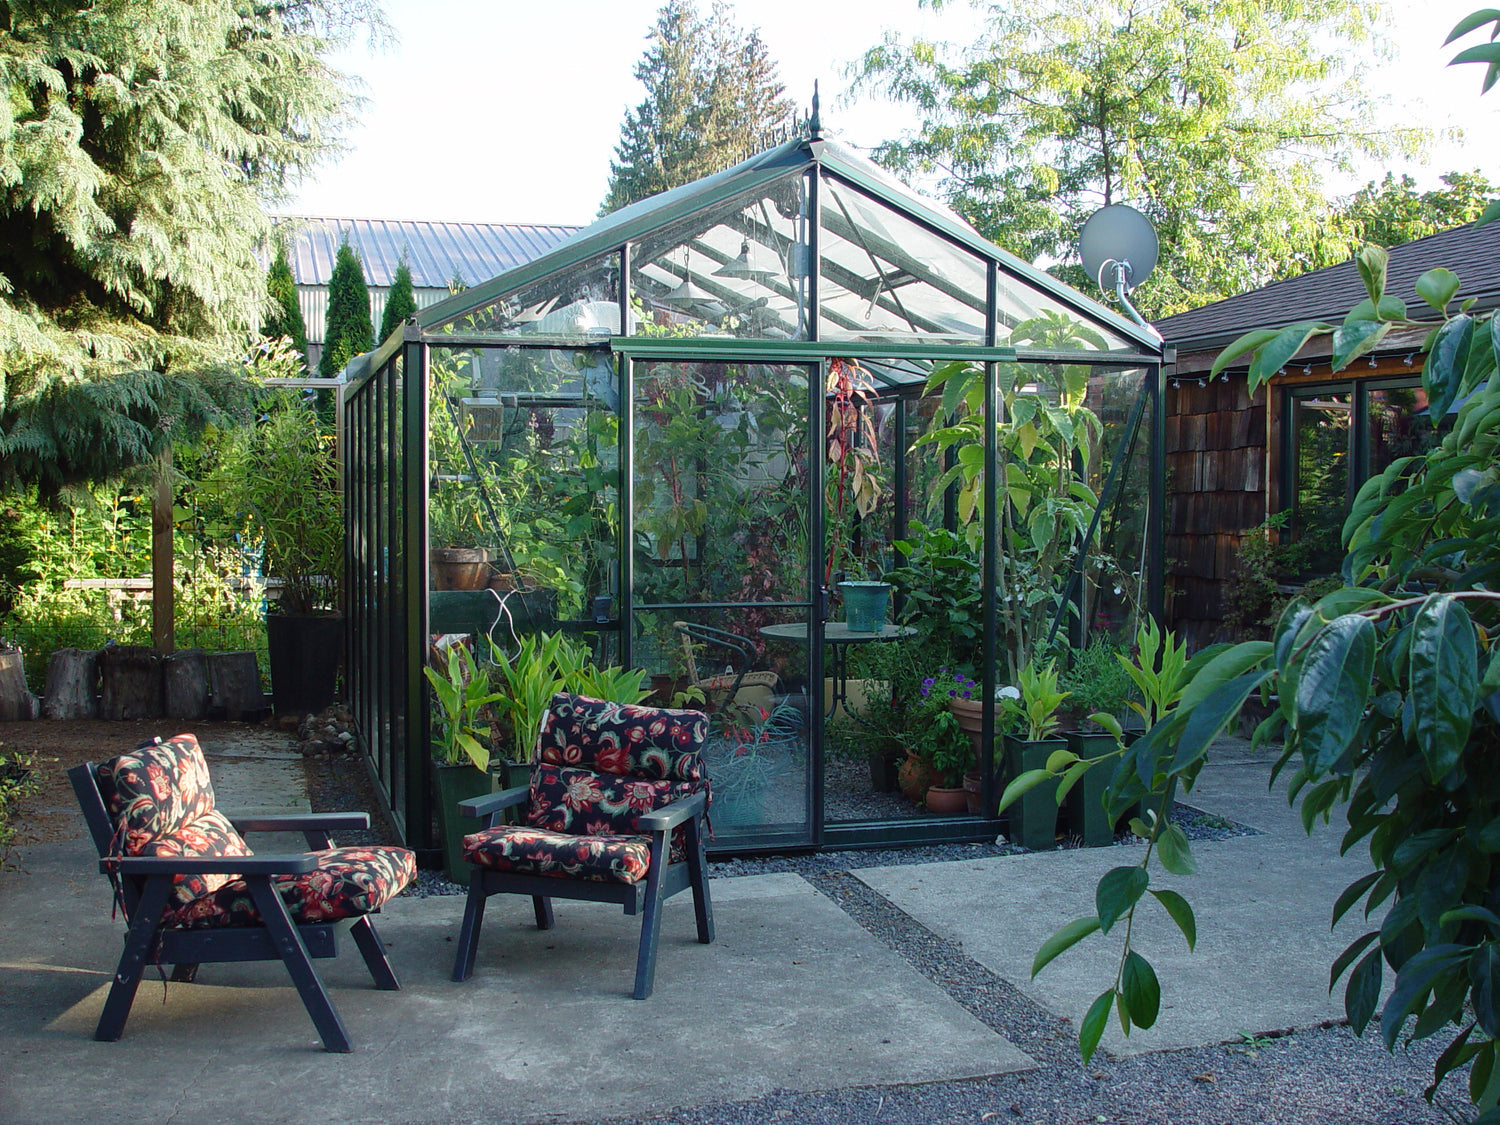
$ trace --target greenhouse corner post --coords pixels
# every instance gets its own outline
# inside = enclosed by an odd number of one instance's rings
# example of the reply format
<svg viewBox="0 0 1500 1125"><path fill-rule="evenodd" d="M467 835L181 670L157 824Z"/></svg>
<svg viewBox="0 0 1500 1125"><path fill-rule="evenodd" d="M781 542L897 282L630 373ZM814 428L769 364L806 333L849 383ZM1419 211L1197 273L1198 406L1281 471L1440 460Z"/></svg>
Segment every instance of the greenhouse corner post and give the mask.
<svg viewBox="0 0 1500 1125"><path fill-rule="evenodd" d="M984 640L981 681L984 698L981 714L981 743L984 748L979 765L982 772L981 807L986 814L998 807L1000 795L997 791L994 757L995 722L994 707L997 684L996 658L997 654L995 588L999 546L997 499L998 443L996 410L998 401L997 387L998 365L991 361L985 363L985 446L984 537L981 578L982 587L988 594L983 600L983 620ZM985 341L987 347L997 347L998 319L998 263L990 261L987 268L987 295Z"/></svg>
<svg viewBox="0 0 1500 1125"><path fill-rule="evenodd" d="M407 745L399 749L404 753L404 833L409 844L428 845L429 774L426 763L430 721L422 676L427 634L427 585L429 480L427 447L429 424L428 407L429 347L420 341L420 330L416 330L416 338L405 341L403 411L407 427L403 435L403 491L409 499L403 527L403 551L405 599L405 642L400 669L406 714Z"/></svg>
<svg viewBox="0 0 1500 1125"><path fill-rule="evenodd" d="M635 473L634 469L635 377L633 357L627 352L620 359L620 390L618 398L617 451L620 538L618 552L620 606L618 616L620 621L619 658L622 667L634 669L635 595L634 545L635 541Z"/></svg>
<svg viewBox="0 0 1500 1125"><path fill-rule="evenodd" d="M1150 498L1149 547L1148 567L1150 571L1148 612L1165 626L1165 530L1166 478L1165 454L1166 440L1165 396L1168 372L1176 363L1176 347L1169 346L1163 349L1163 362L1155 368L1155 377L1152 381L1153 403L1149 493Z"/></svg>

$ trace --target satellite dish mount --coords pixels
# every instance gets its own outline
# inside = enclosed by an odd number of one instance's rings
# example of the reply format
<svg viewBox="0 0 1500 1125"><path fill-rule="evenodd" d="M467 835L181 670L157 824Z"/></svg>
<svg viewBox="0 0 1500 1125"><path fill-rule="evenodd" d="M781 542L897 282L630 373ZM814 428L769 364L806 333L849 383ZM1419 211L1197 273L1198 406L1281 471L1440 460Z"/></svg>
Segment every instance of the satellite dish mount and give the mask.
<svg viewBox="0 0 1500 1125"><path fill-rule="evenodd" d="M1154 328L1142 318L1127 297L1127 291L1144 282L1156 267L1160 245L1151 223L1141 212L1127 205L1111 204L1099 209L1084 224L1079 237L1079 249L1084 268L1105 293L1112 292L1116 300L1134 322L1161 338Z"/></svg>

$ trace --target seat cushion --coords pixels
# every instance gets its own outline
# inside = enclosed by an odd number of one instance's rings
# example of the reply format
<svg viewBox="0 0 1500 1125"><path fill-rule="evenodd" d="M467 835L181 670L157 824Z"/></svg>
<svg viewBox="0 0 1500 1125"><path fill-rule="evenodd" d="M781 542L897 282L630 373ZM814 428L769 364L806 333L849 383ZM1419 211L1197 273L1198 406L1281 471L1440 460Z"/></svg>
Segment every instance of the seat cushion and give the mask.
<svg viewBox="0 0 1500 1125"><path fill-rule="evenodd" d="M273 882L295 923L329 922L374 912L407 887L416 877L415 855L410 849L397 847L378 846L333 848L317 852L318 868L310 873L273 877ZM244 879L234 877L220 887L172 909L165 918L166 925L189 929L260 924L261 918Z"/></svg>
<svg viewBox="0 0 1500 1125"><path fill-rule="evenodd" d="M529 826L502 826L466 836L463 842L464 857L469 862L488 869L550 877L633 884L644 878L649 868L650 844L646 837L630 835L577 835Z"/></svg>
<svg viewBox="0 0 1500 1125"><path fill-rule="evenodd" d="M639 834L639 817L696 792L702 786L683 781L649 780L544 764L533 769L527 825L574 835L607 836ZM673 833L671 858L674 863L685 857L685 826L678 826Z"/></svg>
<svg viewBox="0 0 1500 1125"><path fill-rule="evenodd" d="M609 702L563 693L555 695L538 735L537 762L655 780L698 782L702 776L701 749L708 733L708 717L699 711L658 708Z"/></svg>

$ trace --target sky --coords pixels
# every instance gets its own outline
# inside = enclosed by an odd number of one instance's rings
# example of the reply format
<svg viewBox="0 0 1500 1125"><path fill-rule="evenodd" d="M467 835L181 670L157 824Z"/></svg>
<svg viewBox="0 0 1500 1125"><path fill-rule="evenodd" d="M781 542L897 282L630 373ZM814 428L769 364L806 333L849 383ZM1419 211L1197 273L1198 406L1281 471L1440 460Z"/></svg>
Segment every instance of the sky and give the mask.
<svg viewBox="0 0 1500 1125"><path fill-rule="evenodd" d="M633 75L661 0L383 0L398 43L378 52L362 42L335 56L334 65L362 80L365 103L344 157L313 175L277 213L309 216L584 225L592 221L607 190L610 163L626 111L641 101L644 91ZM913 121L904 108L846 96L846 67L888 30L961 42L978 24L970 6L951 0L940 13L919 6L916 0L731 0L738 26L759 28L789 94L805 114L817 80L826 132L864 150L908 128ZM1444 171L1479 169L1500 183L1500 146L1496 146L1500 88L1480 99L1481 66L1446 67L1457 47L1441 48L1443 38L1480 0L1396 0L1392 35L1400 55L1370 74L1370 85L1390 98L1392 120L1444 131L1463 129L1468 143L1443 139L1423 161L1392 166L1430 188ZM1337 190L1349 190L1387 170L1371 166Z"/></svg>

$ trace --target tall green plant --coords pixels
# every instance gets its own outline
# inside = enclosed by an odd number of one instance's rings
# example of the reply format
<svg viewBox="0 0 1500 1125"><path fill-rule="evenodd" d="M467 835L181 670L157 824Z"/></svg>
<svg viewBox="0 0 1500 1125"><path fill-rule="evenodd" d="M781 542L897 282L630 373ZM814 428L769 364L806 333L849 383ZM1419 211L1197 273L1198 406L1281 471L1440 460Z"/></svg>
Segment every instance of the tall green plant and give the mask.
<svg viewBox="0 0 1500 1125"><path fill-rule="evenodd" d="M481 718L486 707L502 702L502 694L490 690L487 678L480 672L468 647L462 643L448 647L444 668L439 669L425 664L423 671L432 688L437 707L432 736L433 759L445 764L456 765L468 763L480 770L487 770L491 750L480 740L487 723Z"/></svg>

